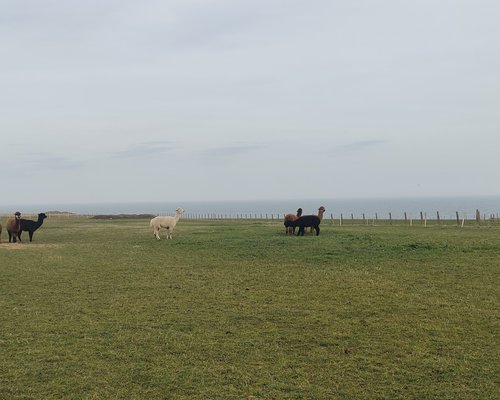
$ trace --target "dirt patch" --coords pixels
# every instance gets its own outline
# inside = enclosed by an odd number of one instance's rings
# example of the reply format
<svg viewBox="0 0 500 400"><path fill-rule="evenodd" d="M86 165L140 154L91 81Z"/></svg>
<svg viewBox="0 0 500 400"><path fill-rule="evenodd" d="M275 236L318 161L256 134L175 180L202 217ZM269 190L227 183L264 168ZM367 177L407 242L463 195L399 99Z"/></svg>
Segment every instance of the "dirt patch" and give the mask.
<svg viewBox="0 0 500 400"><path fill-rule="evenodd" d="M0 249L15 250L41 249L53 249L62 247L62 245L60 244L44 244L22 243L7 243L4 242L0 243Z"/></svg>

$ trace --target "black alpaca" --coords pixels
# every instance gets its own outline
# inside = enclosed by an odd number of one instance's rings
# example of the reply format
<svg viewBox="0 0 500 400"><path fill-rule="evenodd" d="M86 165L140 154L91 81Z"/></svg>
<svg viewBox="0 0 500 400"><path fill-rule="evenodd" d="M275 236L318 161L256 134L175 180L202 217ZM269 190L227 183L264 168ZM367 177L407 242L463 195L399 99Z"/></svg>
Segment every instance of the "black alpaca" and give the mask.
<svg viewBox="0 0 500 400"><path fill-rule="evenodd" d="M311 227L315 229L316 233L316 235L319 235L320 231L320 227L319 226L321 222L320 218L318 216L314 215L305 215L307 216L302 216L297 219L296 220L291 222L291 226L295 227L299 227L299 232L298 230L297 236L304 236L304 231L306 227Z"/></svg>
<svg viewBox="0 0 500 400"><path fill-rule="evenodd" d="M29 234L30 243L31 242L32 242L33 233L42 225L45 218L47 218L46 214L42 213L38 213L38 219L37 221L22 219L20 221L20 230L18 236L19 241L21 241L21 233L26 230Z"/></svg>

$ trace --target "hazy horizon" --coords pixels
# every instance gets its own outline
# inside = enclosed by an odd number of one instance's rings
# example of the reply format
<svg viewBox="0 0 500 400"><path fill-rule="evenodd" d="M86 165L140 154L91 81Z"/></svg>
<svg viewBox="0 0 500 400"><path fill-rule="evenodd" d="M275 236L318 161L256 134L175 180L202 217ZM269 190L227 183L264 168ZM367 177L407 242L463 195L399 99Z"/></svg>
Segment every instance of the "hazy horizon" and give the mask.
<svg viewBox="0 0 500 400"><path fill-rule="evenodd" d="M364 197L312 197L282 198L278 197L274 198L255 198L233 199L210 199L206 200L186 199L167 199L139 201L119 200L79 202L80 201L65 202L55 201L40 203L41 205L54 204L78 205L87 204L91 205L94 204L122 204L153 203L166 203L170 204L175 203L199 203L203 202L212 203L221 203L226 202L230 203L249 202L262 202L271 201L275 202L282 201L290 202L311 201L318 201L322 200L329 201L359 201L382 200L411 200L448 199L467 199L471 200L478 199L500 199L500 195L463 195L459 196L449 195L441 196L376 196L372 197L368 196ZM34 202L19 202L18 204L24 206L33 206L39 204ZM8 203L0 203L0 207L9 206L13 205Z"/></svg>
<svg viewBox="0 0 500 400"><path fill-rule="evenodd" d="M0 205L59 203L98 203L199 200L223 201L307 198L385 198L487 196L500 196L498 181L500 137L500 53L496 50L500 41L500 3L489 0L406 1L394 0L345 2L320 0L308 4L301 1L198 0L79 2L56 0L49 2L7 0L2 2L1 31L0 100L0 184L7 196L0 196Z"/></svg>
<svg viewBox="0 0 500 400"><path fill-rule="evenodd" d="M32 215L42 212L66 212L91 215L102 214L168 214L172 215L177 207L181 207L186 210L186 215L191 215L211 213L230 215L245 213L268 213L278 215L294 211L299 207L303 208L304 212L315 214L320 205L325 207L328 215L334 214L337 218L342 212L346 218L352 212L358 217L365 213L367 217L374 217L376 212L382 218L391 212L394 219L402 218L404 212L408 212L408 216L418 217L420 212L428 213L430 218L439 210L442 218L454 219L456 211L464 218L474 217L476 209L479 209L482 215L498 215L500 211L500 196L487 196L481 197L465 196L463 197L436 197L349 199L336 198L306 199L283 199L219 201L194 201L190 200L172 201L138 202L71 203L0 205L0 214L9 215L16 211L20 211L25 215Z"/></svg>

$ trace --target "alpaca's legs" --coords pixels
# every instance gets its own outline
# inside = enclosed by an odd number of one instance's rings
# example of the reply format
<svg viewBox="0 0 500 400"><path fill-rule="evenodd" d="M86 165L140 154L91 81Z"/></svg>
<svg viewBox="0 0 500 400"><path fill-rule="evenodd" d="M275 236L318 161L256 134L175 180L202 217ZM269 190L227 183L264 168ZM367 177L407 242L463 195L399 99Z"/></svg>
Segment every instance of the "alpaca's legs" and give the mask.
<svg viewBox="0 0 500 400"><path fill-rule="evenodd" d="M314 227L316 231L316 236L318 236L320 232L320 228L319 225Z"/></svg>

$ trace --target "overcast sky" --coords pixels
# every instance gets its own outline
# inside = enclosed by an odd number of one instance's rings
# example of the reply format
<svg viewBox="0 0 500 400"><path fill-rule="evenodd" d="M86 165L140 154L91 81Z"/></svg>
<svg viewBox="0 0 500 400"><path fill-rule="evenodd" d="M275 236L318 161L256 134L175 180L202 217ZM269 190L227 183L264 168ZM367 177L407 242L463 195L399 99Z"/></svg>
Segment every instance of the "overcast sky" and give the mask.
<svg viewBox="0 0 500 400"><path fill-rule="evenodd" d="M347 1L242 0L80 1L0 0L0 204L86 202L382 197L387 196L500 195L500 3L495 0L393 0Z"/></svg>

